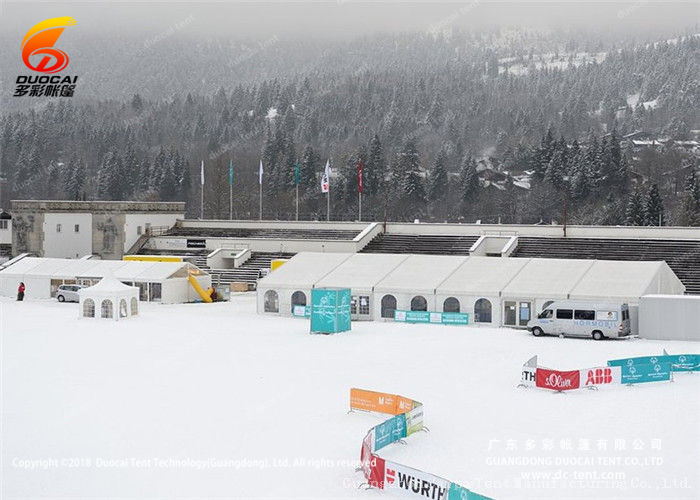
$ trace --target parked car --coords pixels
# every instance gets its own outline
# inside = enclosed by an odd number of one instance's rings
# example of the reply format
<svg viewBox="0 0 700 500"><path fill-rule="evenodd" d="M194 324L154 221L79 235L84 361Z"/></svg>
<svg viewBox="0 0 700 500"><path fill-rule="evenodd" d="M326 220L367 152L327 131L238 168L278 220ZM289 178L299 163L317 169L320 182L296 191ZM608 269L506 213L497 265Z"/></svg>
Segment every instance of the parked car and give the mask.
<svg viewBox="0 0 700 500"><path fill-rule="evenodd" d="M529 321L527 327L535 336L550 335L557 335L591 337L596 340L601 340L607 337L615 338L627 336L631 333L628 303L596 303L566 300L552 302L535 318Z"/></svg>
<svg viewBox="0 0 700 500"><path fill-rule="evenodd" d="M59 302L79 302L79 297L78 290L86 287L83 285L59 285L56 293L56 297Z"/></svg>

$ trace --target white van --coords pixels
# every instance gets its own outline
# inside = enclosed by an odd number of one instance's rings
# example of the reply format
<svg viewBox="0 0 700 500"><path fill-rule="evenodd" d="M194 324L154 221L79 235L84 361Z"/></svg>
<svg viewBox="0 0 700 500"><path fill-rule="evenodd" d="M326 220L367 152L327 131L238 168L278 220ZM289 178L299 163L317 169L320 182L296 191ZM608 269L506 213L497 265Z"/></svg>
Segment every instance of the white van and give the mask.
<svg viewBox="0 0 700 500"><path fill-rule="evenodd" d="M631 333L628 303L596 303L567 300L553 301L535 318L529 321L527 327L535 336L548 335L560 335L588 337L598 340L608 337L616 338L627 336Z"/></svg>

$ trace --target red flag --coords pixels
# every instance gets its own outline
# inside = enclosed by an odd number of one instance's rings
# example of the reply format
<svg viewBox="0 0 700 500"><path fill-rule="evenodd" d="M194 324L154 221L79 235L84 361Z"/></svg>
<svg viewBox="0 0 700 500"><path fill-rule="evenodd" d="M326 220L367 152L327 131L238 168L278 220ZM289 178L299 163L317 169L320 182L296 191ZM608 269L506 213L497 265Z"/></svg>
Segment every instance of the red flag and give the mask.
<svg viewBox="0 0 700 500"><path fill-rule="evenodd" d="M358 193L362 193L363 189L363 179L362 174L363 166L361 160L358 164L358 174L357 172L358 178Z"/></svg>

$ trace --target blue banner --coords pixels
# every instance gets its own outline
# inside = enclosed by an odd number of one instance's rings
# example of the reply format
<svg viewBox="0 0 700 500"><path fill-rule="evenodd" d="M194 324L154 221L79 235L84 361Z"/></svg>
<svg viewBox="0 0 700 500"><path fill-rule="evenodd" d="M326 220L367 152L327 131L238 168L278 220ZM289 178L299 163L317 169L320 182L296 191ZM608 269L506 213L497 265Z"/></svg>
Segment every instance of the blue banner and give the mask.
<svg viewBox="0 0 700 500"><path fill-rule="evenodd" d="M406 428L406 421L405 414L399 414L375 427L375 445L374 449L378 450L390 444L399 440L407 435Z"/></svg>
<svg viewBox="0 0 700 500"><path fill-rule="evenodd" d="M447 500L491 500L489 497L483 496L473 492L466 488L455 483L450 483Z"/></svg>
<svg viewBox="0 0 700 500"><path fill-rule="evenodd" d="M700 356L695 354L681 354L677 355L670 355L664 356L670 358L671 365L672 371L676 372L687 371L700 371Z"/></svg>
<svg viewBox="0 0 700 500"><path fill-rule="evenodd" d="M607 362L608 366L621 366L621 383L628 384L663 381L670 381L671 367L671 356L648 356L644 357L640 357L615 360L610 360Z"/></svg>
<svg viewBox="0 0 700 500"><path fill-rule="evenodd" d="M469 324L469 314L465 313L446 313L440 312L418 311L395 310L394 315L394 320L398 322L415 323L451 324L460 324L464 325Z"/></svg>

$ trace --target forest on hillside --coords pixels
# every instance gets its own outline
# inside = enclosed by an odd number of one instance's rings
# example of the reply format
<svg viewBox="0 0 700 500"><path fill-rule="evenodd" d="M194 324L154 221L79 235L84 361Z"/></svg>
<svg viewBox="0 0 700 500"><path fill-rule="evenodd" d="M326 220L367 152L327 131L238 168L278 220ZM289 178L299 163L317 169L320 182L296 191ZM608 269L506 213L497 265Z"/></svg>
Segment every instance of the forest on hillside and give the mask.
<svg viewBox="0 0 700 500"><path fill-rule="evenodd" d="M263 161L263 217L289 220L295 216L295 165L299 165L300 219L326 219L326 200L319 187L325 161L331 162L331 219L350 220L358 218L357 165L363 163L363 219L528 223L562 221L565 212L569 223L604 224L700 224L700 194L697 149L673 147L674 143L697 141L700 127L700 37L682 35L670 41L594 41L581 35L511 36L508 43L495 43L494 35L454 32L449 35L420 33L370 36L330 44L312 41L199 44L182 62L188 69L182 72L134 64L133 73L144 82L142 91L89 93L95 86L77 86L75 98L46 98L39 106L4 112L0 121L0 175L4 180L2 199L95 199L186 200L189 216L199 217L201 161L205 166L205 218L229 218L229 167L233 165L234 218L258 217L258 164ZM634 151L625 137L637 131L663 142L661 147ZM215 91L197 92L193 78L220 82ZM217 59L231 64L210 64Z"/></svg>

